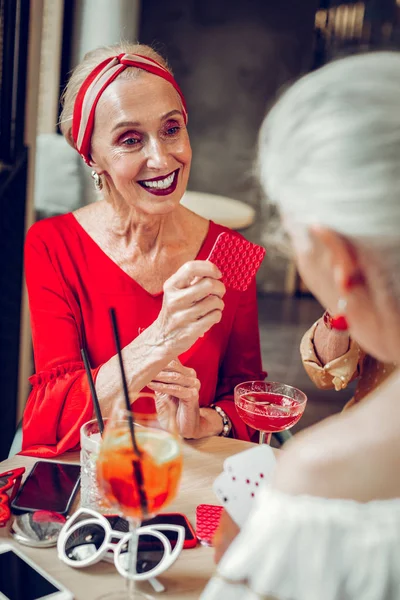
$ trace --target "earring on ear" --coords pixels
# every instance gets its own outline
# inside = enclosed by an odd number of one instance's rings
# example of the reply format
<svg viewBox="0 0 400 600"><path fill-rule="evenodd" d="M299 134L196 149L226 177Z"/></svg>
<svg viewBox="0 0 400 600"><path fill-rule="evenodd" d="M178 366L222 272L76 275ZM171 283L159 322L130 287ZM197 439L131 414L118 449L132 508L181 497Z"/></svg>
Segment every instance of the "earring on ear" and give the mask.
<svg viewBox="0 0 400 600"><path fill-rule="evenodd" d="M338 301L337 312L335 316L331 316L329 312L325 311L323 318L324 323L327 328L339 331L348 331L348 323L345 315L347 308L347 299L341 296ZM356 287L365 283L364 275L359 271L357 271L351 275L346 283L345 288L348 291Z"/></svg>
<svg viewBox="0 0 400 600"><path fill-rule="evenodd" d="M347 307L347 301L345 298L341 297L338 302L337 313L336 315L332 317L332 329L338 330L340 331L344 331L348 330L348 324L345 315Z"/></svg>
<svg viewBox="0 0 400 600"><path fill-rule="evenodd" d="M100 175L94 170L92 170L91 175L92 179L93 178L96 191L101 191L103 187L102 181Z"/></svg>
<svg viewBox="0 0 400 600"><path fill-rule="evenodd" d="M323 320L325 325L328 329L332 329L340 331L344 331L348 330L348 324L346 319L345 314L347 307L347 301L345 298L341 297L338 302L337 313L336 315L332 316L326 310L323 316Z"/></svg>

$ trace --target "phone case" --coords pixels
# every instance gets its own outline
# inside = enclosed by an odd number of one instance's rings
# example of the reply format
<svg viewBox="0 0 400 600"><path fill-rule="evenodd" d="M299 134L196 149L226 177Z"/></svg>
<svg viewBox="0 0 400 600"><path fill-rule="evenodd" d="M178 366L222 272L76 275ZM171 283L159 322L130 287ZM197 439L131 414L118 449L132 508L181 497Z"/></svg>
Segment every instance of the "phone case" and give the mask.
<svg viewBox="0 0 400 600"><path fill-rule="evenodd" d="M40 497L38 497L38 505L35 507L25 507L19 504L19 499L23 492L24 488L27 484L31 475L33 476L36 468L42 462L49 462L47 461L36 461L31 470L22 484L15 498L11 503L11 509L13 514L22 514L26 512L35 512L41 510L50 510L46 507L40 506ZM81 477L79 475L73 488L67 500L63 510L56 511L61 515L65 516L69 513L76 495L80 488ZM53 464L68 465L74 466L74 463L57 463L55 460Z"/></svg>
<svg viewBox="0 0 400 600"><path fill-rule="evenodd" d="M223 275L222 280L225 286L240 291L246 291L257 272L264 258L266 252L264 248L248 241L241 237L227 232L223 232L218 236L214 245L207 259L218 267Z"/></svg>
<svg viewBox="0 0 400 600"><path fill-rule="evenodd" d="M178 515L184 518L185 524L185 529L187 530L185 533L185 538L184 542L183 549L188 549L196 547L198 543L197 537L192 525L187 517L182 513L167 513L173 516ZM187 531L191 532L190 533L190 537L188 537Z"/></svg>
<svg viewBox="0 0 400 600"><path fill-rule="evenodd" d="M199 504L196 509L196 535L202 545L213 546L212 541L219 524L223 507L222 506L206 504Z"/></svg>

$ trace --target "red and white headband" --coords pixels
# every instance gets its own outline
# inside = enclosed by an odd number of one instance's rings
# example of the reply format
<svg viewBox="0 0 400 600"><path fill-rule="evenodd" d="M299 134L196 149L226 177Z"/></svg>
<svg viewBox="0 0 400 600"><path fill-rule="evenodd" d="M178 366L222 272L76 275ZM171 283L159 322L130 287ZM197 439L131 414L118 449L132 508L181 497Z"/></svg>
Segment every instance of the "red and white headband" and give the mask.
<svg viewBox="0 0 400 600"><path fill-rule="evenodd" d="M86 163L90 163L90 143L94 125L95 110L102 93L117 76L128 67L136 67L161 77L173 85L181 99L185 124L187 120L187 108L183 94L174 78L168 70L155 60L138 54L120 54L103 61L90 73L81 86L75 100L72 123L72 136L77 150Z"/></svg>

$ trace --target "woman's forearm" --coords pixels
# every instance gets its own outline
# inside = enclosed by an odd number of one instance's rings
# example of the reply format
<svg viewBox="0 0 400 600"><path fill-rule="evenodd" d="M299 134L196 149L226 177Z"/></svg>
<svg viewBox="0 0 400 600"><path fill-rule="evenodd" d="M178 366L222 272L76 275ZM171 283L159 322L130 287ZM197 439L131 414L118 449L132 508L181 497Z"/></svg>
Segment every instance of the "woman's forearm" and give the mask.
<svg viewBox="0 0 400 600"><path fill-rule="evenodd" d="M174 358L172 348L163 342L155 322L122 350L122 354L129 392L133 401L133 396L149 383L168 362ZM123 398L122 383L118 357L116 354L100 368L96 380L96 390L104 417L109 416L116 401Z"/></svg>

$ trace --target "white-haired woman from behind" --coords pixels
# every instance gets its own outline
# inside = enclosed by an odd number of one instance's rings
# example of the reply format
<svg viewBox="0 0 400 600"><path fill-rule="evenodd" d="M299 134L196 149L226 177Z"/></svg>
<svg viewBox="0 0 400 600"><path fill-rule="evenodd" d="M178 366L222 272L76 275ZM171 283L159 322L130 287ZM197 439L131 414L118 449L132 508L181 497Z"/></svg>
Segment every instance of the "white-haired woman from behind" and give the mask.
<svg viewBox="0 0 400 600"><path fill-rule="evenodd" d="M299 270L307 286L332 315L344 310L351 336L371 355L382 362L399 363L400 354L400 53L380 52L342 59L304 77L285 93L267 117L261 130L259 155L262 184L269 197L279 205L284 227L290 238ZM392 376L360 404L301 433L282 451L271 487L263 491L245 526L219 563L218 573L201 597L208 600L216 598L250 600L258 598L274 598L282 600L394 600L400 597L400 374L396 369ZM229 528L229 518L225 515L225 525L220 531L217 552L220 558L234 536Z"/></svg>

